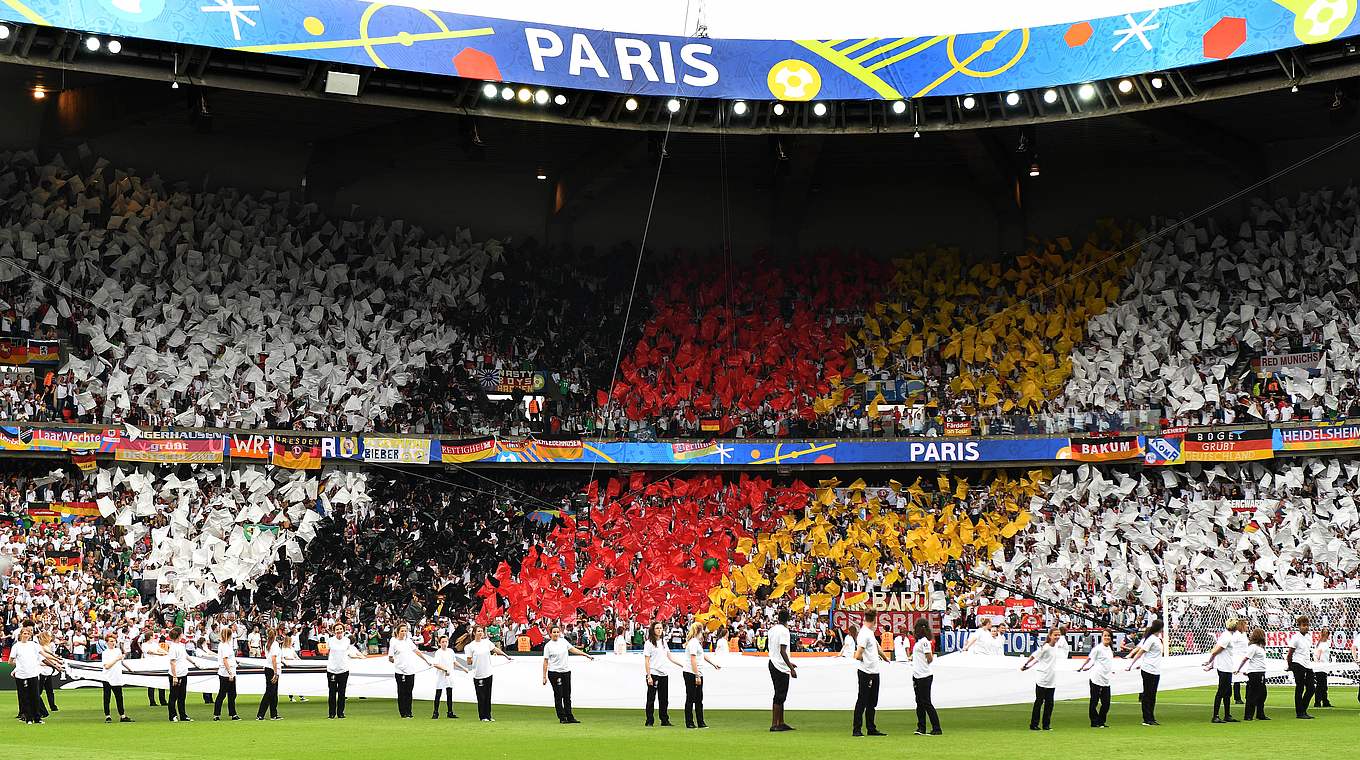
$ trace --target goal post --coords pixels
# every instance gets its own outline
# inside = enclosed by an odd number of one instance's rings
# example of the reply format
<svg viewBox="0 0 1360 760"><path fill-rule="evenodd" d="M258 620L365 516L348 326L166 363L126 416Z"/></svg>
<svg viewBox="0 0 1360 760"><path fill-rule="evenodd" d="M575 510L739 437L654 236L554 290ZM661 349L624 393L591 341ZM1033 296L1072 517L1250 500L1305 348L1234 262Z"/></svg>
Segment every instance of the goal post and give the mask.
<svg viewBox="0 0 1360 760"><path fill-rule="evenodd" d="M1360 643L1360 590L1330 590L1295 591L1164 591L1162 596L1163 642L1168 655L1208 654L1230 619L1245 619L1249 630L1259 627L1265 631L1267 658L1283 662L1289 639L1297 629L1297 617L1306 616L1310 619L1310 635L1315 648L1320 642L1323 629L1330 630L1329 651L1330 664L1318 666L1342 681L1352 683L1360 682L1356 653Z"/></svg>

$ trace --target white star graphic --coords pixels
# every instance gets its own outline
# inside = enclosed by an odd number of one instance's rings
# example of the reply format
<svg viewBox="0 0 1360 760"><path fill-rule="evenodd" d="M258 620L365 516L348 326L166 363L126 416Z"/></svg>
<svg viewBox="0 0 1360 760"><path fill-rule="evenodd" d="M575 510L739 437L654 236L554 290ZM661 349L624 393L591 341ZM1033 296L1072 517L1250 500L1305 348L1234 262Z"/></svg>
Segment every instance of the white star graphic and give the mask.
<svg viewBox="0 0 1360 760"><path fill-rule="evenodd" d="M716 445L716 452L720 458L720 463L726 463L727 459L731 456L734 450L733 447L721 444Z"/></svg>
<svg viewBox="0 0 1360 760"><path fill-rule="evenodd" d="M1160 28L1160 23L1149 23L1157 13L1156 8L1147 14L1141 21L1135 21L1132 14L1125 14L1124 18L1128 24L1127 28L1118 29L1113 34L1121 38L1112 48L1112 52L1116 52L1131 39L1136 37L1146 50L1151 50L1152 46L1145 33Z"/></svg>
<svg viewBox="0 0 1360 760"><path fill-rule="evenodd" d="M232 27L234 39L238 41L242 40L239 23L243 22L252 27L256 26L256 20L249 17L246 13L260 11L260 5L237 5L235 0L214 0L216 5L200 7L200 11L205 13L216 12L223 12L228 14Z"/></svg>

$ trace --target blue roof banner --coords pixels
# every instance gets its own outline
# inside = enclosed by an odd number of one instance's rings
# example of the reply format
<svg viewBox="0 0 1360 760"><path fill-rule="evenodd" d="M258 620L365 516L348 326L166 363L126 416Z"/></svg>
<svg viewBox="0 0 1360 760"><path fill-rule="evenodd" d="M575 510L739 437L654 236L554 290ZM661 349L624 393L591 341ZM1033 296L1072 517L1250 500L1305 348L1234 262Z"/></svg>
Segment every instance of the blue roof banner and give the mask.
<svg viewBox="0 0 1360 760"><path fill-rule="evenodd" d="M458 14L384 2L337 0L0 0L0 18L103 34L486 80L654 96L803 101L815 99L888 99L1028 89L1132 75L1263 53L1360 33L1355 20L1357 0L1204 0L1078 22L977 33L833 40L751 40L632 34Z"/></svg>
<svg viewBox="0 0 1360 760"><path fill-rule="evenodd" d="M488 460L500 462L592 462L634 465L677 464L747 466L855 463L874 464L990 463L1048 461L1057 459L1059 452L1070 446L1068 438L1035 438L1031 439L973 439L890 441L859 441L807 440L744 442L721 440L664 443L604 442L583 441L581 453L558 456L546 452L541 448L496 441L496 454Z"/></svg>

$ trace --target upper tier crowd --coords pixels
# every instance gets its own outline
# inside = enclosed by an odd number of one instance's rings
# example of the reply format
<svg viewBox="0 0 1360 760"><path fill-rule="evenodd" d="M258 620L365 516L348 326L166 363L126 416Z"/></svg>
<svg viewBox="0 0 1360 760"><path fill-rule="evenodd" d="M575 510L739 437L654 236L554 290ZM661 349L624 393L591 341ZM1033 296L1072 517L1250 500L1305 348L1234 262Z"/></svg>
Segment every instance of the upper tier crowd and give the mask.
<svg viewBox="0 0 1360 760"><path fill-rule="evenodd" d="M0 336L62 340L64 362L0 377L0 405L9 419L242 428L633 438L941 435L947 427L981 433L1061 433L1254 420L1329 419L1360 414L1355 345L1360 308L1354 277L1357 191L1320 192L1258 205L1236 229L1187 225L1139 247L1128 227L1105 221L1080 245L1063 237L989 263L966 263L956 250L929 250L889 261L858 255L821 256L798 262L648 256L628 322L630 283L617 251L566 251L474 240L466 229L449 236L384 218L333 219L284 193L207 192L115 170L102 160L77 168L26 153L0 153ZM1315 352L1317 361L1258 374L1254 358Z"/></svg>

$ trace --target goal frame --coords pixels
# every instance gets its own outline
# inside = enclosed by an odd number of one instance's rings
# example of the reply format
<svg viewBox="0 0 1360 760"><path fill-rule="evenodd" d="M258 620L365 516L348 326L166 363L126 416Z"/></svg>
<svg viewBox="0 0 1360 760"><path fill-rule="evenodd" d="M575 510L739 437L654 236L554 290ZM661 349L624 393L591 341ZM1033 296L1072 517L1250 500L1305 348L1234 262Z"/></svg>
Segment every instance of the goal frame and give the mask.
<svg viewBox="0 0 1360 760"><path fill-rule="evenodd" d="M1204 598L1209 599L1278 598L1360 598L1360 589L1335 589L1292 591L1277 590L1259 591L1177 591L1164 587L1161 597L1161 617L1163 621L1162 642L1165 651L1170 652L1170 628L1168 616L1170 608L1169 602L1174 599Z"/></svg>

